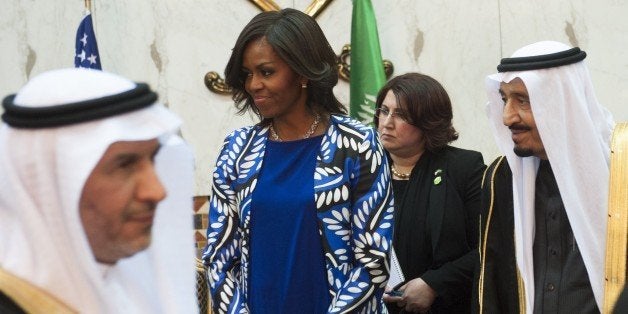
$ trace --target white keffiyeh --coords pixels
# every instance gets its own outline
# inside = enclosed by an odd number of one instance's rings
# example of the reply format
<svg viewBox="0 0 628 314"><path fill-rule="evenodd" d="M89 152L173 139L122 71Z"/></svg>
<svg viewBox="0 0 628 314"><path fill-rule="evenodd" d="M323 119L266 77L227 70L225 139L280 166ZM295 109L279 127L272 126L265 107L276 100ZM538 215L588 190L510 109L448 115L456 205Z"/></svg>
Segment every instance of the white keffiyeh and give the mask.
<svg viewBox="0 0 628 314"><path fill-rule="evenodd" d="M529 95L532 110L538 130L557 182L569 221L583 258L598 307L602 308L604 293L604 268L608 199L610 140L614 124L611 114L597 101L587 68L583 60L572 64L546 69L499 73L488 76L486 82L488 97L487 111L498 146L507 159L513 174L513 195L517 265L524 281L527 312L532 313L534 301L533 245L535 232L534 219L535 180L539 162L537 157L518 157L513 151L514 144L511 138L511 132L502 122L503 103L499 92L500 82L508 82L518 77L524 82ZM516 51L511 57L543 55L567 50L572 47L556 42L545 41L529 45Z"/></svg>
<svg viewBox="0 0 628 314"><path fill-rule="evenodd" d="M13 128L4 123L0 126L0 245L0 267L46 290L81 313L192 313L196 311L192 218L192 159L189 149L175 133L181 121L160 104L156 103L148 107L107 118L60 127L33 129ZM167 192L167 198L159 204L153 227L153 240L149 248L104 269L95 260L82 227L78 207L80 195L88 176L110 144L119 141L147 140L159 137L162 147L155 159L159 177ZM106 72L83 69L64 69L44 73L34 78L19 91L13 102L23 107L43 107L82 101L120 93L134 88L136 83Z"/></svg>

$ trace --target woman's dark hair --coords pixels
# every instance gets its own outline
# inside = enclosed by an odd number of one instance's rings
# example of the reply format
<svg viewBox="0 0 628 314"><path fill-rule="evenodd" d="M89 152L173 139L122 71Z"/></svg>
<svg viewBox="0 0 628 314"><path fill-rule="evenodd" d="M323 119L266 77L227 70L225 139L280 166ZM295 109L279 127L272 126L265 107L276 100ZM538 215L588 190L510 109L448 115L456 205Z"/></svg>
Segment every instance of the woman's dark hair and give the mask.
<svg viewBox="0 0 628 314"><path fill-rule="evenodd" d="M431 77L420 73L408 73L396 77L390 80L379 92L376 101L376 108L380 108L389 90L392 91L396 98L397 102L400 106L407 114L409 123L419 128L423 133L426 150L433 152L437 151L445 147L449 143L457 139L458 135L452 124L453 115L451 103L450 99L446 91L440 83ZM379 120L377 115L374 116L374 124L378 127Z"/></svg>
<svg viewBox="0 0 628 314"><path fill-rule="evenodd" d="M296 73L308 79L307 88L307 106L314 111L332 113L346 113L346 109L337 99L333 93L333 89L338 81L337 65L336 56L321 29L314 19L308 15L298 10L288 8L280 11L263 12L257 15L244 27L237 40L228 63L225 69L225 83L233 89L232 97L240 114L250 110L262 119L251 97L245 90L245 83L246 75L242 70L243 57L244 51L249 43L264 37L278 55ZM270 121L262 121L262 124L266 124Z"/></svg>

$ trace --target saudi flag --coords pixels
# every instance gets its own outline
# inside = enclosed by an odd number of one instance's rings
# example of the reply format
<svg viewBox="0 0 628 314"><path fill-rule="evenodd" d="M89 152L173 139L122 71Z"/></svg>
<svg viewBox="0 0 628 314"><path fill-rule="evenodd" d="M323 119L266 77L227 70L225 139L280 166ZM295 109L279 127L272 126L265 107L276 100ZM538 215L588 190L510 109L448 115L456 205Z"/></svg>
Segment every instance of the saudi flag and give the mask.
<svg viewBox="0 0 628 314"><path fill-rule="evenodd" d="M386 82L379 41L376 22L372 5L370 0L353 0L353 5L351 39L350 74L350 115L355 118L365 123L372 123L374 112L376 96L379 90Z"/></svg>

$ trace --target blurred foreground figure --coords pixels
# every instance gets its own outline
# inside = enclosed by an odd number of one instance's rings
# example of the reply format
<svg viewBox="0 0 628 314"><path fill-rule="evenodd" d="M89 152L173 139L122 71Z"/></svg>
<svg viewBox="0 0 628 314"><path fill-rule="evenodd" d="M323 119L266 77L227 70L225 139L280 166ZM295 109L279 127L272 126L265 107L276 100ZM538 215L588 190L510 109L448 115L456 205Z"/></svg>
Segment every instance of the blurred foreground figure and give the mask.
<svg viewBox="0 0 628 314"><path fill-rule="evenodd" d="M17 94L6 97L3 102L4 112L0 129L0 263L0 313L193 313L196 309L191 210L192 159L187 147L176 134L181 121L157 102L157 95L145 84L139 84L110 73L83 69L63 69L44 73L30 80Z"/></svg>

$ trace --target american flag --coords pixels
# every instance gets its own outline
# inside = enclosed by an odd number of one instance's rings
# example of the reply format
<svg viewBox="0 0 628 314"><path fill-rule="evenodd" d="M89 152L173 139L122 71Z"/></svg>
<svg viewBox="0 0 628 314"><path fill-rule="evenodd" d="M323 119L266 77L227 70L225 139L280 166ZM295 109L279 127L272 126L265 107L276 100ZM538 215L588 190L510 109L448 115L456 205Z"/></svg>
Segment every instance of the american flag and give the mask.
<svg viewBox="0 0 628 314"><path fill-rule="evenodd" d="M81 22L78 28L76 38L76 51L74 63L75 63L75 67L88 68L102 70L98 49L93 27L91 14L88 12Z"/></svg>

